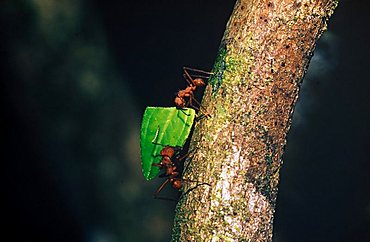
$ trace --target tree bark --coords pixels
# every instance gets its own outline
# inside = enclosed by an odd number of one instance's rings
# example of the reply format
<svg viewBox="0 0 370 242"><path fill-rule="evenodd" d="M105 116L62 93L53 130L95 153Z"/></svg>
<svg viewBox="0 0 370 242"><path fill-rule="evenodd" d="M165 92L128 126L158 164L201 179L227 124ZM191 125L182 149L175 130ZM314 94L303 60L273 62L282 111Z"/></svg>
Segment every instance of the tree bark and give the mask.
<svg viewBox="0 0 370 242"><path fill-rule="evenodd" d="M299 88L318 39L326 28L326 23L337 5L337 0L239 0L236 4L223 38L217 59L202 102L204 108L211 116L196 123L190 149L196 151L185 163L184 180L198 182L185 182L183 194L177 207L172 241L271 241L273 218L277 192L281 159L286 141L286 135L290 127L293 109L298 96Z"/></svg>

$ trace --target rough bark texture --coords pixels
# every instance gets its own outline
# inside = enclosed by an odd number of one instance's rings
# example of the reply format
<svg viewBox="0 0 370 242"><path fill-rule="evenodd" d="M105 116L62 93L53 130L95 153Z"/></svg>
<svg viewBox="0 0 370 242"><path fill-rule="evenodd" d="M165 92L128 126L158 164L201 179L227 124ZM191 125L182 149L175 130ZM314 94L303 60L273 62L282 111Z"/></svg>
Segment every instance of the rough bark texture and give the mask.
<svg viewBox="0 0 370 242"><path fill-rule="evenodd" d="M338 3L334 0L242 0L237 2L227 26L213 72L215 73L209 81L203 100L203 106L212 117L204 119L197 123L191 143L191 149L197 148L195 153L187 162L183 177L189 180L209 183L211 186L186 183L183 195L177 207L173 236L173 241L272 241L272 225L280 170L287 132L290 126L293 108L297 99L299 88L318 38L326 28L326 23Z"/></svg>

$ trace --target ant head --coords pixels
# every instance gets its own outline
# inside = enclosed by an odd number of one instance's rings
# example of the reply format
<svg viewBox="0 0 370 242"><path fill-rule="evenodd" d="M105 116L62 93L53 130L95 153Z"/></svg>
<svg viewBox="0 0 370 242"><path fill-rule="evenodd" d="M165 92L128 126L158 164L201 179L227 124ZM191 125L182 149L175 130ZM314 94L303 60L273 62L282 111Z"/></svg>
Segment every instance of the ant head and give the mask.
<svg viewBox="0 0 370 242"><path fill-rule="evenodd" d="M168 166L172 164L171 158L167 156L163 156L162 161L161 159L161 164L164 166Z"/></svg>
<svg viewBox="0 0 370 242"><path fill-rule="evenodd" d="M175 153L175 151L173 147L169 146L165 146L160 152L160 155L164 157L167 157L172 158Z"/></svg>
<svg viewBox="0 0 370 242"><path fill-rule="evenodd" d="M181 108L184 107L185 107L185 100L183 98L177 97L176 97L174 101L176 106Z"/></svg>
<svg viewBox="0 0 370 242"><path fill-rule="evenodd" d="M172 185L175 189L179 190L182 186L182 183L180 179L176 179L176 178L172 180Z"/></svg>
<svg viewBox="0 0 370 242"><path fill-rule="evenodd" d="M198 87L205 86L205 83L203 79L201 78L197 78L193 80L194 85Z"/></svg>

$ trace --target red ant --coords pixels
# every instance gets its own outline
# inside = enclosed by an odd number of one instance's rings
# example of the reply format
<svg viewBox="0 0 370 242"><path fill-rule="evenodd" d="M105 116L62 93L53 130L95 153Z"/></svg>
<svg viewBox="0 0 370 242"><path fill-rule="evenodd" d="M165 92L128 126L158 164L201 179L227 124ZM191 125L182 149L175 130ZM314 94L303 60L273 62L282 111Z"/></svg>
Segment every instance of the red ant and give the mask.
<svg viewBox="0 0 370 242"><path fill-rule="evenodd" d="M157 166L161 168L162 169L166 169L165 173L164 173L158 177L167 177L166 181L162 183L162 184L156 191L153 195L153 197L157 199L161 199L173 201L177 201L177 200L169 198L159 197L159 194L168 183L171 183L173 188L174 188L178 190L182 188L183 182L184 181L186 181L193 182L179 177L181 173L177 171L177 167L175 163L173 161L174 156L177 152L176 149L180 149L176 147L166 146L160 151L160 156L162 156L160 163L156 164L152 164L153 166ZM182 160L187 157L189 153L181 157L179 156L175 156L176 162L176 163ZM202 184L198 184L195 188L189 189L189 191L194 189L198 186L201 185L205 185L205 184L210 186L210 184L206 183L200 183Z"/></svg>
<svg viewBox="0 0 370 242"><path fill-rule="evenodd" d="M178 91L178 92L174 100L175 105L180 109L184 108L188 106L192 107L197 110L200 111L201 104L194 98L194 91L198 88L196 87L201 87L206 85L205 81L201 78L207 78L209 77L199 76L195 76L198 78L193 79L189 73L188 70L197 72L209 75L212 75L212 73L186 67L183 67L185 80L187 81L189 85L183 90ZM193 99L199 106L199 108L195 107L192 103Z"/></svg>
<svg viewBox="0 0 370 242"><path fill-rule="evenodd" d="M156 164L152 164L153 166L157 166L161 168L162 169L166 169L165 173L159 176L160 177L167 177L167 179L157 190L154 194L154 198L160 198L158 196L162 189L169 183L171 183L174 188L178 190L182 187L182 180L183 179L179 178L180 173L177 171L177 167L175 164L172 160L178 148L173 147L169 146L165 146L160 152L160 156L162 156L160 163ZM186 155L182 157L180 157L176 156L176 161L180 161L188 156ZM171 200L173 199L168 199Z"/></svg>

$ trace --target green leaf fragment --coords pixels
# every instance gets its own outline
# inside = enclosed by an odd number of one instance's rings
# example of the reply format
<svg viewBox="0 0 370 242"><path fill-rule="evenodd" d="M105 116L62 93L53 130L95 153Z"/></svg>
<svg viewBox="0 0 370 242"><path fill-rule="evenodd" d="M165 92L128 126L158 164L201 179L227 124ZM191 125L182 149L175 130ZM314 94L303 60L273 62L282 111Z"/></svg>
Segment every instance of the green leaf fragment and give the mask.
<svg viewBox="0 0 370 242"><path fill-rule="evenodd" d="M140 145L141 149L142 173L147 180L151 180L158 175L160 171L159 167L152 165L160 163L161 158L160 153L164 146L183 147L190 133L195 117L195 110L190 108L182 109L178 109L175 107L147 107L144 113L141 128Z"/></svg>

